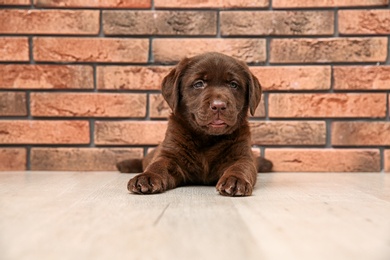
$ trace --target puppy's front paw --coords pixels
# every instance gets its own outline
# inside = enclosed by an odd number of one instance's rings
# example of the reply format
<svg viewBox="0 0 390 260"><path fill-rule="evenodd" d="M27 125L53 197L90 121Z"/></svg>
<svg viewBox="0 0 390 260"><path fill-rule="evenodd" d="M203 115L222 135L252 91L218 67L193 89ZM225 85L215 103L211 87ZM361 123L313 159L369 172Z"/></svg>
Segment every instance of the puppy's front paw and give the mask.
<svg viewBox="0 0 390 260"><path fill-rule="evenodd" d="M231 175L226 177L222 176L216 186L216 188L221 195L228 196L250 196L252 193L253 188L252 184L248 182L244 179L241 177Z"/></svg>
<svg viewBox="0 0 390 260"><path fill-rule="evenodd" d="M160 175L146 172L132 178L128 183L127 187L130 192L138 194L151 194L164 192L166 189L166 185L164 185L164 183L163 179Z"/></svg>

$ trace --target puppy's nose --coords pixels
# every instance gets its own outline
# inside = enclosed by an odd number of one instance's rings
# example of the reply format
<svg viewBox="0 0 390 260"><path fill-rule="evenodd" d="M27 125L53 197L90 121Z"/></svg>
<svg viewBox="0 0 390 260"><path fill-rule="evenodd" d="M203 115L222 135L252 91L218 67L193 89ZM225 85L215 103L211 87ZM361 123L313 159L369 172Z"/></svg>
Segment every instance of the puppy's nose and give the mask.
<svg viewBox="0 0 390 260"><path fill-rule="evenodd" d="M210 105L211 110L215 112L221 111L226 109L226 103L220 100L213 100Z"/></svg>

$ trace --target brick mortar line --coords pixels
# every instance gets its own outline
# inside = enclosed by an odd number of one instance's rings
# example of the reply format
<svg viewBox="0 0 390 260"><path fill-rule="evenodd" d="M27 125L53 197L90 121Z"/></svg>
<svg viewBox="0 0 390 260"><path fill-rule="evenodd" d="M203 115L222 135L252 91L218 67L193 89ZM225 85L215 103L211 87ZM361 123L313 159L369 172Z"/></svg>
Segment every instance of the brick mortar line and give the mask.
<svg viewBox="0 0 390 260"><path fill-rule="evenodd" d="M37 148L82 148L84 149L101 148L146 148L155 147L159 144L152 145L120 144L116 145L110 144L99 144L92 147L87 144L33 144L0 144L0 148L32 148L30 149ZM255 144L251 147L262 149L260 148L269 149L320 149L329 151L334 149L347 150L358 150L360 149L365 150L372 149L379 150L381 149L386 150L390 149L390 145L380 146L375 146L371 145L367 146L337 146L327 147L323 145L270 145Z"/></svg>
<svg viewBox="0 0 390 260"><path fill-rule="evenodd" d="M148 63L153 64L154 64L153 46L153 43L154 37L151 37L149 40L148 58Z"/></svg>
<svg viewBox="0 0 390 260"><path fill-rule="evenodd" d="M384 173L385 171L385 154L384 152L385 148L379 147L380 157L380 170L381 170L380 172Z"/></svg>
<svg viewBox="0 0 390 260"><path fill-rule="evenodd" d="M269 6L268 5L268 10L273 11L274 11L273 6L273 0L269 0L268 2Z"/></svg>
<svg viewBox="0 0 390 260"><path fill-rule="evenodd" d="M216 16L216 38L222 38L221 27L220 25L221 17L220 11L217 11Z"/></svg>
<svg viewBox="0 0 390 260"><path fill-rule="evenodd" d="M271 43L272 37L267 37L266 40L266 59L264 65L265 66L269 67L270 65L271 67L270 57L271 59Z"/></svg>
<svg viewBox="0 0 390 260"><path fill-rule="evenodd" d="M332 145L332 124L333 120L332 119L328 119L326 120L325 121L325 129L326 133L325 140L326 138L325 143L326 143L325 146L327 148L333 148Z"/></svg>
<svg viewBox="0 0 390 260"><path fill-rule="evenodd" d="M95 134L95 119L93 118L92 117L89 121L89 127L90 141L89 146L91 147L95 147L95 140L94 136L95 138L94 132Z"/></svg>
<svg viewBox="0 0 390 260"><path fill-rule="evenodd" d="M34 55L33 50L34 45L33 47L34 42L33 39L34 35L28 36L29 59L29 64L31 65L35 65ZM31 99L30 95L31 93L30 89L25 91L26 101L27 120L33 120L33 118L31 114ZM26 170L29 171L31 170L31 151L32 145L27 144L26 146L25 144L26 152ZM34 0L31 0L31 7L32 9L36 8L33 5Z"/></svg>
<svg viewBox="0 0 390 260"><path fill-rule="evenodd" d="M134 66L151 67L156 66L167 67L171 67L175 66L178 62L166 63L162 62L148 63L107 63L85 62L81 63L63 62L49 62L45 61L39 62L39 61L32 64L27 61L25 62L17 62L13 61L9 62L5 61L0 61L0 65L42 65L65 66L93 66L95 65L99 67L108 66L106 67L115 66L123 67L128 66ZM362 62L358 63L354 62L348 63L349 62L327 63L272 63L266 66L265 62L261 62L257 63L246 63L250 67L297 67L295 66L301 67L318 66L316 67L325 66L378 66L378 63L381 66L390 65L390 63L377 62Z"/></svg>
<svg viewBox="0 0 390 260"><path fill-rule="evenodd" d="M31 145L27 145L29 146L26 146L26 170L29 171L31 170L31 150L32 146Z"/></svg>
<svg viewBox="0 0 390 260"><path fill-rule="evenodd" d="M316 39L320 40L333 39L365 38L388 38L388 35L370 34L345 34L334 36L335 34L296 34L292 35L286 34L240 34L222 35L214 34L210 35L204 34L184 34L180 35L168 34L128 34L105 34L102 27L102 32L95 34L44 34L14 33L0 33L0 37L22 38L23 37L40 38L73 39L71 38L84 39L125 39L130 40L139 39L143 40L152 39L173 39L171 40L180 39L266 39L268 38L285 40L296 39Z"/></svg>
<svg viewBox="0 0 390 260"><path fill-rule="evenodd" d="M387 58L385 64L390 64L390 35L388 35L387 39L388 37L388 45Z"/></svg>
<svg viewBox="0 0 390 260"><path fill-rule="evenodd" d="M32 4L28 5L0 5L3 9L19 9L26 10L30 9L41 10L68 10L81 11L86 10L91 11L95 10L110 11L268 11L266 10L273 11L327 11L335 9L333 8L338 8L341 10L365 10L369 9L382 10L387 10L390 5L386 5L350 6L340 6L336 7L332 6L318 7L310 7L276 8L271 5L267 7L236 7L232 8L214 7L191 7L183 8L171 7L167 8L163 7L157 7L153 4L150 8L132 8L98 7L74 7L66 6L68 7L48 6L40 6Z"/></svg>
<svg viewBox="0 0 390 260"><path fill-rule="evenodd" d="M15 120L22 121L67 121L87 121L91 119L96 121L115 122L119 121L126 122L166 122L169 120L167 118L163 118L153 117L149 118L143 117L56 117L52 116L48 117L39 116L30 118L26 116L7 116L9 117L2 116L0 118L0 122L5 121ZM355 117L357 118L345 117L338 118L332 117L328 118L326 117L304 118L305 117L295 118L270 118L260 117L258 118L249 118L249 122L302 122L323 122L327 120L331 120L331 122L342 122L346 121L355 122L365 122L370 123L379 122L386 122L390 123L387 119L387 117L378 118L368 117Z"/></svg>
<svg viewBox="0 0 390 260"><path fill-rule="evenodd" d="M390 146L375 146L371 145L363 146L337 146L327 147L324 145L288 145L290 144L284 145L273 145L255 144L250 147L256 148L273 149L317 149L329 151L336 149L341 150L380 150L381 148L386 149L390 149ZM120 144L116 145L110 144L99 144L94 147L84 146L81 148L143 148L143 147L147 148L154 147L158 146L158 144L152 145L142 145ZM40 145L34 145L37 147L50 147L54 148L59 147L65 147L63 148L72 147L76 148L80 146L72 145L62 145L50 146L44 144Z"/></svg>
<svg viewBox="0 0 390 260"><path fill-rule="evenodd" d="M334 32L333 37L340 37L339 32L339 20L338 18L339 10L338 8L334 8Z"/></svg>
<svg viewBox="0 0 390 260"><path fill-rule="evenodd" d="M63 62L39 61L34 61L34 64L31 64L30 61L0 61L0 65L42 65L65 66L92 66L96 65L98 67L112 67L116 66L123 67L130 66L153 67L157 66L162 67L172 67L178 63L176 62L172 63L156 62L141 63L121 62L112 63L98 62ZM272 63L268 65L264 63L246 63L250 67L308 67L310 66L319 67L328 66L326 67L349 66L378 66L378 62L348 62L326 63ZM383 62L379 62L381 66L386 66L390 65L390 60Z"/></svg>

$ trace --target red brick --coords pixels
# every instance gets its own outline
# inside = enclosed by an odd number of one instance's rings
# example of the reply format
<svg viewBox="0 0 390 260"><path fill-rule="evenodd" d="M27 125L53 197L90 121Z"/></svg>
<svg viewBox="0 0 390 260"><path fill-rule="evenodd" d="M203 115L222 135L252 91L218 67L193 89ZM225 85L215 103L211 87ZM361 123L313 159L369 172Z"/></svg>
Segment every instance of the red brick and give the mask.
<svg viewBox="0 0 390 260"><path fill-rule="evenodd" d="M251 129L252 143L256 145L326 145L326 126L325 122L319 121L266 121L258 122L252 121L250 123Z"/></svg>
<svg viewBox="0 0 390 260"><path fill-rule="evenodd" d="M98 0L100 1L92 0L55 0L57 1L49 0L34 0L34 5L42 7L59 7L66 8L70 7L91 8L151 8L151 0L123 0L119 1L105 0Z"/></svg>
<svg viewBox="0 0 390 260"><path fill-rule="evenodd" d="M338 13L339 18L338 21L339 32L342 34L371 34L376 35L385 34L390 34L390 10L340 10Z"/></svg>
<svg viewBox="0 0 390 260"><path fill-rule="evenodd" d="M390 122L346 122L332 122L332 145L337 146L390 146Z"/></svg>
<svg viewBox="0 0 390 260"><path fill-rule="evenodd" d="M202 38L203 39L153 39L153 55L156 62L170 63L177 62L185 57L190 57L205 52L212 51L221 52L249 63L254 63L265 62L266 56L266 43L265 39L228 39L210 38L206 39Z"/></svg>
<svg viewBox="0 0 390 260"><path fill-rule="evenodd" d="M258 78L263 88L263 91L284 91L295 90L293 91L302 90L326 90L330 89L331 83L331 66L279 66L277 67L263 66L261 67L250 67L250 69L254 75Z"/></svg>
<svg viewBox="0 0 390 260"><path fill-rule="evenodd" d="M232 0L228 1L220 0L201 0L203 1L195 0L154 0L155 7L160 8L245 8L268 7L268 0L259 0L255 1L251 0Z"/></svg>
<svg viewBox="0 0 390 260"><path fill-rule="evenodd" d="M172 67L156 66L149 66L145 67L139 66L98 66L97 69L97 85L98 89L115 89L148 90L160 90L162 81L164 77L168 74Z"/></svg>
<svg viewBox="0 0 390 260"><path fill-rule="evenodd" d="M29 59L29 47L28 38L26 37L0 37L0 61L28 61Z"/></svg>
<svg viewBox="0 0 390 260"><path fill-rule="evenodd" d="M169 106L166 102L161 94L150 94L149 97L149 107L150 117L153 118L168 118L172 111Z"/></svg>
<svg viewBox="0 0 390 260"><path fill-rule="evenodd" d="M27 153L25 148L0 148L0 171L22 171L26 170L27 166Z"/></svg>
<svg viewBox="0 0 390 260"><path fill-rule="evenodd" d="M213 11L103 11L103 28L105 35L198 35L217 35L217 13Z"/></svg>
<svg viewBox="0 0 390 260"><path fill-rule="evenodd" d="M390 90L390 66L333 66L334 89L339 90Z"/></svg>
<svg viewBox="0 0 390 260"><path fill-rule="evenodd" d="M58 171L115 171L117 170L115 166L117 162L131 158L142 158L143 154L143 148L31 148L31 170Z"/></svg>
<svg viewBox="0 0 390 260"><path fill-rule="evenodd" d="M30 0L0 0L0 5L31 5Z"/></svg>
<svg viewBox="0 0 390 260"><path fill-rule="evenodd" d="M386 172L390 172L390 150L388 149L384 151L384 169Z"/></svg>
<svg viewBox="0 0 390 260"><path fill-rule="evenodd" d="M91 66L49 65L24 65L8 64L6 65L0 65L0 88L7 89L94 89L93 80L93 70Z"/></svg>
<svg viewBox="0 0 390 260"><path fill-rule="evenodd" d="M265 153L265 157L273 162L274 165L273 170L277 172L376 172L380 171L380 155L379 150L375 149L266 149Z"/></svg>
<svg viewBox="0 0 390 260"><path fill-rule="evenodd" d="M36 120L32 121L22 120L2 120L0 123L0 144L86 144L90 142L89 133L89 125L88 121L52 121Z"/></svg>
<svg viewBox="0 0 390 260"><path fill-rule="evenodd" d="M13 34L90 34L88 35L98 34L99 30L99 11L80 10L82 11L74 10L24 10L8 9L6 10L0 10L0 33Z"/></svg>
<svg viewBox="0 0 390 260"><path fill-rule="evenodd" d="M367 37L355 38L337 38L315 39L271 39L270 63L319 63L342 62L382 62L386 61L387 55L387 51L388 39L384 37Z"/></svg>
<svg viewBox="0 0 390 260"><path fill-rule="evenodd" d="M325 7L344 7L353 6L385 6L390 2L387 0L273 0L272 5L275 8L302 8Z"/></svg>
<svg viewBox="0 0 390 260"><path fill-rule="evenodd" d="M220 14L221 31L222 35L305 35L332 35L334 32L334 13L331 11L222 11Z"/></svg>
<svg viewBox="0 0 390 260"><path fill-rule="evenodd" d="M66 117L146 117L146 94L136 94L86 93L31 93L31 113L33 116Z"/></svg>
<svg viewBox="0 0 390 260"><path fill-rule="evenodd" d="M27 114L26 95L25 93L17 92L0 92L0 116L26 116Z"/></svg>
<svg viewBox="0 0 390 260"><path fill-rule="evenodd" d="M161 94L150 94L149 97L149 105L150 117L153 118L168 118L172 111L166 102ZM265 116L265 108L264 99L261 99L259 106L257 108L253 117L258 118L264 118Z"/></svg>
<svg viewBox="0 0 390 260"><path fill-rule="evenodd" d="M39 37L34 39L34 46L33 50L34 54L34 59L37 61L51 61L74 62L133 62L140 63L147 62L148 58L149 39L133 39L111 38L67 38L63 37L59 38Z"/></svg>
<svg viewBox="0 0 390 260"><path fill-rule="evenodd" d="M123 121L119 122L117 121L113 122L105 121L96 121L95 124L95 144L100 145L156 145L162 142L164 138L167 127L167 122L147 121Z"/></svg>
<svg viewBox="0 0 390 260"><path fill-rule="evenodd" d="M366 117L375 118L386 117L386 94L378 93L349 93L347 94L270 94L269 99L269 116L273 118L286 118L290 117L311 118L321 117L326 118L355 117ZM370 108L366 109L369 103Z"/></svg>

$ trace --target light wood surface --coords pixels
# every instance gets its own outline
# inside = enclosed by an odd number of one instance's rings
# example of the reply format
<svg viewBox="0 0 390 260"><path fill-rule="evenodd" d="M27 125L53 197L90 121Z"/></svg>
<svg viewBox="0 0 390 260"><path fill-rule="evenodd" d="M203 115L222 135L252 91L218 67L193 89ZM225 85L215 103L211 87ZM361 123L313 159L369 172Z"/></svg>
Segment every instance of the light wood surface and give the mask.
<svg viewBox="0 0 390 260"><path fill-rule="evenodd" d="M339 259L390 260L390 175L381 173L283 173L261 174L253 196L241 198L231 198L218 195L214 187L197 186L180 188L158 195L131 195L126 190L127 180L134 175L112 172L0 172L0 259L181 259L214 259L328 259L335 260Z"/></svg>

